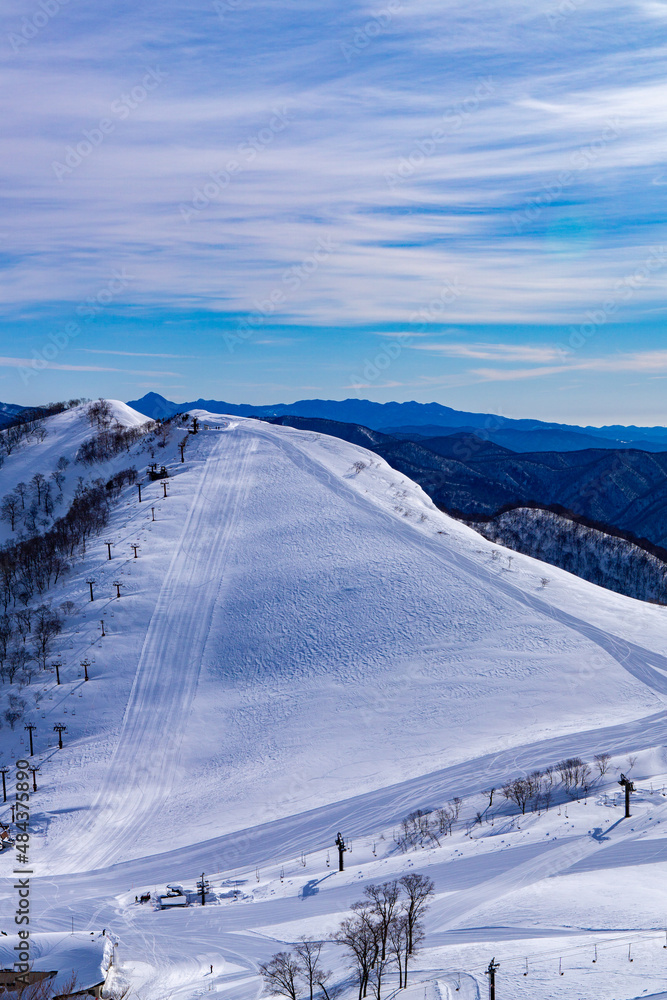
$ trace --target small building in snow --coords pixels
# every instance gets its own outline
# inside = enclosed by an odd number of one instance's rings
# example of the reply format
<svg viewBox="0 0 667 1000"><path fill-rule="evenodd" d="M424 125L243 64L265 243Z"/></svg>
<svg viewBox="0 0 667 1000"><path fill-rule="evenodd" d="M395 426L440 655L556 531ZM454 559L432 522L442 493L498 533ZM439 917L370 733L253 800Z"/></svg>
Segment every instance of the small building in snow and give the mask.
<svg viewBox="0 0 667 1000"><path fill-rule="evenodd" d="M159 897L161 909L170 909L174 908L185 907L189 905L187 896L183 893L179 891L175 891Z"/></svg>
<svg viewBox="0 0 667 1000"><path fill-rule="evenodd" d="M28 949L29 961L15 966L17 954L15 948L19 943L25 948L25 943L16 935L4 935L0 937L0 993L12 993L28 985L36 988L29 991L44 1000L64 1000L72 998L100 997L112 962L113 942L109 937L99 933L76 932L72 933L53 932L30 934Z"/></svg>

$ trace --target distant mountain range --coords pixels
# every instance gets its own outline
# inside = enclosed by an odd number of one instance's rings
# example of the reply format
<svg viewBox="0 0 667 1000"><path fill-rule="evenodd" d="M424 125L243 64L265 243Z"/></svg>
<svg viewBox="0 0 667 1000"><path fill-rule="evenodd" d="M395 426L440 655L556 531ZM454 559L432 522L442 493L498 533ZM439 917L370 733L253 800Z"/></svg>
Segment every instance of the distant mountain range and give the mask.
<svg viewBox="0 0 667 1000"><path fill-rule="evenodd" d="M333 400L302 400L287 404L264 405L234 404L223 401L199 399L183 403L175 403L152 391L138 400L129 401L128 405L149 417L162 419L194 409L205 409L209 412L268 418L291 415L359 425L397 437L405 437L412 440L453 435L472 434L516 452L575 451L592 448L605 449L636 448L650 452L667 451L667 428L613 425L604 427L584 427L526 419L512 419L489 414L460 411L436 403L392 402L383 404L363 399Z"/></svg>
<svg viewBox="0 0 667 1000"><path fill-rule="evenodd" d="M575 452L542 452L519 454L470 434L455 434L419 441L401 440L363 426L289 415L269 418L271 422L332 435L374 451L396 469L418 483L435 502L449 512L468 521L476 515L493 515L503 508L532 503L544 506L557 505L595 522L622 529L659 546L667 546L667 452L651 453L636 449L588 449Z"/></svg>
<svg viewBox="0 0 667 1000"><path fill-rule="evenodd" d="M22 411L27 408L19 405L6 403L0 403L0 429L9 426Z"/></svg>

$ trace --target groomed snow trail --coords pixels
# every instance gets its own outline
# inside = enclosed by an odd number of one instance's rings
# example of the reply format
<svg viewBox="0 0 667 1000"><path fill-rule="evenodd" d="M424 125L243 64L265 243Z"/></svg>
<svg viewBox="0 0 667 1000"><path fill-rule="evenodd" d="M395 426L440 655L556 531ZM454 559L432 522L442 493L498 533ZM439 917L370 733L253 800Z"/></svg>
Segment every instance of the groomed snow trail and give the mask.
<svg viewBox="0 0 667 1000"><path fill-rule="evenodd" d="M568 629L578 633L600 647L638 680L662 695L667 695L667 656L660 654L605 631L560 609L489 572L461 552L452 551L449 547L444 553L439 542L417 530L413 524L377 509L372 501L334 476L293 441L279 441L280 446L304 471L315 475L334 491L344 496L357 506L364 508L372 506L379 518L385 518L392 535L398 533L408 542L449 565L457 565L481 590L500 591L519 604L549 618Z"/></svg>
<svg viewBox="0 0 667 1000"><path fill-rule="evenodd" d="M213 446L205 458L202 474L147 630L118 743L103 784L92 805L90 817L72 839L77 846L61 859L61 871L81 870L111 863L126 844L132 842L147 823L154 822L160 802L169 796L178 762L180 746L188 724L189 708L195 692L215 601L224 582L224 567L238 509L249 487L248 463L257 443L247 435L233 455L225 449L222 433L201 443Z"/></svg>

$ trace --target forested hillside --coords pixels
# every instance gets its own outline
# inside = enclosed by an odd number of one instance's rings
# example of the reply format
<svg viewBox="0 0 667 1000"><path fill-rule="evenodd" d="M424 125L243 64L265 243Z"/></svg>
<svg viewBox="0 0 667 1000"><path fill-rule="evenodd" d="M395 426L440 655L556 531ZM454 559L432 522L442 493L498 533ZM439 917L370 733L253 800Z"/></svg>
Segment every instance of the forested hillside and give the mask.
<svg viewBox="0 0 667 1000"><path fill-rule="evenodd" d="M565 570L591 582L621 594L643 600L667 604L667 562L662 558L629 541L550 510L523 507L504 512L492 518L467 522L488 539ZM544 574L543 587L548 585L548 575Z"/></svg>

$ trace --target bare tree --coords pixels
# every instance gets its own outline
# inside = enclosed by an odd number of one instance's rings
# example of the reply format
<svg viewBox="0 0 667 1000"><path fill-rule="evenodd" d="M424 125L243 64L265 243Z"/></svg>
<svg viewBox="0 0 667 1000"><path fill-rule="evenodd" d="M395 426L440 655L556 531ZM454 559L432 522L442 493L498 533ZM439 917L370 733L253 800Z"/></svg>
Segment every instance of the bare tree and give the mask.
<svg viewBox="0 0 667 1000"><path fill-rule="evenodd" d="M40 472L34 474L30 481L31 486L34 499L37 507L41 507L43 500L44 493L46 485L46 477Z"/></svg>
<svg viewBox="0 0 667 1000"><path fill-rule="evenodd" d="M56 466L55 470L51 472L50 477L55 484L60 492L65 481L65 469L69 463L67 459L61 456ZM64 462L64 465L60 464Z"/></svg>
<svg viewBox="0 0 667 1000"><path fill-rule="evenodd" d="M290 1000L298 1000L299 991L298 983L303 971L298 959L290 952L280 952L273 955L269 962L260 965L259 969L268 990L272 993L286 997Z"/></svg>
<svg viewBox="0 0 667 1000"><path fill-rule="evenodd" d="M13 731L17 722L22 718L26 708L26 703L23 699L16 695L10 693L8 707L4 714L5 719Z"/></svg>
<svg viewBox="0 0 667 1000"><path fill-rule="evenodd" d="M604 753L596 754L594 757L595 764L602 779L609 769L611 761L610 753Z"/></svg>
<svg viewBox="0 0 667 1000"><path fill-rule="evenodd" d="M404 968L403 972L404 976L404 985L407 986L408 967L410 955L418 951L419 946L424 938L424 931L422 922L417 920L412 929L412 953L407 950L404 953Z"/></svg>
<svg viewBox="0 0 667 1000"><path fill-rule="evenodd" d="M13 646L8 652L7 656L2 666L3 681L6 677L10 684L13 683L15 676L23 673L30 659L30 655L27 649L22 644Z"/></svg>
<svg viewBox="0 0 667 1000"><path fill-rule="evenodd" d="M21 480L15 487L15 492L20 499L21 503L21 510L25 510L25 499L28 493L28 487L26 483Z"/></svg>
<svg viewBox="0 0 667 1000"><path fill-rule="evenodd" d="M31 608L26 607L16 612L14 618L16 629L24 644L28 635L31 633L32 625L32 618L33 612Z"/></svg>
<svg viewBox="0 0 667 1000"><path fill-rule="evenodd" d="M53 642L62 629L62 619L47 605L42 605L36 610L33 630L36 655L42 669L46 669L46 662L51 653Z"/></svg>
<svg viewBox="0 0 667 1000"><path fill-rule="evenodd" d="M12 624L12 619L6 613L0 617L0 674L2 674L2 667L7 656L9 643L13 633Z"/></svg>
<svg viewBox="0 0 667 1000"><path fill-rule="evenodd" d="M355 916L344 921L335 937L336 942L344 946L350 955L358 986L358 999L363 1000L367 993L371 971L379 952L379 946L377 929L372 918L372 910L366 903L354 905Z"/></svg>
<svg viewBox="0 0 667 1000"><path fill-rule="evenodd" d="M33 537L38 531L37 518L39 512L37 507L35 504L31 504L30 508L24 513L24 524L26 532Z"/></svg>
<svg viewBox="0 0 667 1000"><path fill-rule="evenodd" d="M409 937L407 915L403 912L395 916L390 925L388 938L389 944L389 951L397 965L399 976L399 989L403 989L407 984L407 960L409 952L408 943Z"/></svg>
<svg viewBox="0 0 667 1000"><path fill-rule="evenodd" d="M408 955L413 953L413 941L415 929L418 923L427 909L430 901L434 894L435 886L431 879L423 875L410 873L400 878L399 884L407 896L405 915L406 915L408 935Z"/></svg>
<svg viewBox="0 0 667 1000"><path fill-rule="evenodd" d="M295 947L295 953L300 961L303 977L308 987L310 1000L313 1000L315 986L320 986L326 994L325 984L332 974L322 968L320 960L323 942L305 937L301 937Z"/></svg>
<svg viewBox="0 0 667 1000"><path fill-rule="evenodd" d="M396 910L400 896L400 887L397 881L383 883L379 885L371 884L365 887L365 895L372 905L379 931L380 945L380 958L383 962L386 958L386 948L389 926Z"/></svg>
<svg viewBox="0 0 667 1000"><path fill-rule="evenodd" d="M51 483L47 482L44 487L43 496L43 505L44 511L47 517L51 517L55 508L55 504L52 493Z"/></svg>
<svg viewBox="0 0 667 1000"><path fill-rule="evenodd" d="M572 798L577 798L577 790L580 786L585 794L588 790L590 782L590 767L586 764L578 757L564 759L556 765L567 794Z"/></svg>
<svg viewBox="0 0 667 1000"><path fill-rule="evenodd" d="M445 835L450 834L451 836L453 824L455 820L455 811L450 807L441 807L436 810L436 815L440 833Z"/></svg>
<svg viewBox="0 0 667 1000"><path fill-rule="evenodd" d="M370 971L369 983L372 987L376 1000L381 1000L382 985L384 980L384 975L390 960L386 954L384 958L379 952Z"/></svg>
<svg viewBox="0 0 667 1000"><path fill-rule="evenodd" d="M5 521L9 522L11 530L14 532L20 511L20 498L13 492L6 495L3 499L0 505L0 518Z"/></svg>
<svg viewBox="0 0 667 1000"><path fill-rule="evenodd" d="M502 791L505 798L514 802L521 810L522 814L525 814L526 806L530 796L530 786L527 780L522 778L517 778L503 785Z"/></svg>
<svg viewBox="0 0 667 1000"><path fill-rule="evenodd" d="M100 398L88 406L87 415L91 426L94 425L101 429L106 429L111 423L113 415L110 405L107 400Z"/></svg>

